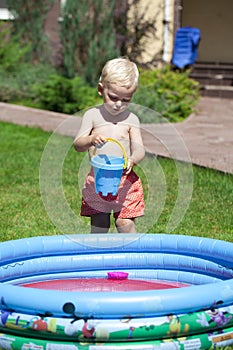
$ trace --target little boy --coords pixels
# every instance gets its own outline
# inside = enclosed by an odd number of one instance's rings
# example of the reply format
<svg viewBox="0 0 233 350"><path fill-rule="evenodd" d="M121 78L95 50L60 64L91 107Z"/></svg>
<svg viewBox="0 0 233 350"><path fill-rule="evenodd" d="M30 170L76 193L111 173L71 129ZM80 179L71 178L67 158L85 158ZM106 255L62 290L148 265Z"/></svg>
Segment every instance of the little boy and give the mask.
<svg viewBox="0 0 233 350"><path fill-rule="evenodd" d="M114 214L116 228L119 233L136 233L135 218L144 215L144 200L142 184L139 178L133 170L133 166L141 161L145 157L145 152L141 135L139 119L136 115L130 112L127 108L137 87L139 74L136 64L125 58L117 58L107 62L103 68L101 76L98 85L98 93L103 99L103 105L92 108L85 113L82 120L82 124L78 134L74 141L74 146L77 152L83 152L89 150L90 156L95 148L98 152L103 145L105 154L114 154L118 151L117 146L110 142L106 142L106 138L113 138L118 140L122 144L126 151L128 159L128 164L126 169L123 174L117 195L108 194L107 197L95 192L93 168L87 176L82 193L82 200L81 215L91 217L91 233L108 233L110 226L110 217L112 210Z"/></svg>

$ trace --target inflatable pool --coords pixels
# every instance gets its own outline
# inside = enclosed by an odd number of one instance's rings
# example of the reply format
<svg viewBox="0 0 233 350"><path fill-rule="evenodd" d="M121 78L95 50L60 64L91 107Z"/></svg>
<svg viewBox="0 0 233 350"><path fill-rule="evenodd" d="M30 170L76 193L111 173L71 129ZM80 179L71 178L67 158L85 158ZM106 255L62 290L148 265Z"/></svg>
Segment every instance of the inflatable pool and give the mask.
<svg viewBox="0 0 233 350"><path fill-rule="evenodd" d="M97 235L87 234L85 235L67 235L31 238L0 243L1 260L0 309L0 348L18 350L34 349L49 350L117 350L202 349L214 349L218 347L233 344L233 243L199 237L159 234L103 234Z"/></svg>

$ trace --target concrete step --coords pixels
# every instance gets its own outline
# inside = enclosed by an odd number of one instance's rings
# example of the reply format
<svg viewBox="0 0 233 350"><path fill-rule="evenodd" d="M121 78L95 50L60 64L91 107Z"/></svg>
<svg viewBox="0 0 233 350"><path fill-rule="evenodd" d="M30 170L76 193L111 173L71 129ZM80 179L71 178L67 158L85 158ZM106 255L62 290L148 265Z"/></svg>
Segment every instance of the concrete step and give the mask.
<svg viewBox="0 0 233 350"><path fill-rule="evenodd" d="M233 98L233 64L207 63L200 63L195 64L190 74L190 77L199 82L201 87L201 93L203 96L216 97L229 98Z"/></svg>
<svg viewBox="0 0 233 350"><path fill-rule="evenodd" d="M197 73L204 73L223 74L233 74L233 64L212 63L201 63L197 62L193 67L193 71L194 71Z"/></svg>
<svg viewBox="0 0 233 350"><path fill-rule="evenodd" d="M201 73L193 72L190 75L190 77L200 82L200 84L204 85L208 84L209 85L219 85L232 86L233 84L233 74L227 74L229 75L223 74L219 74L221 73L216 74L204 72Z"/></svg>
<svg viewBox="0 0 233 350"><path fill-rule="evenodd" d="M203 96L214 97L225 98L229 98L233 99L233 86L227 86L221 85L223 86L217 85L204 85L202 86L201 87L201 95Z"/></svg>

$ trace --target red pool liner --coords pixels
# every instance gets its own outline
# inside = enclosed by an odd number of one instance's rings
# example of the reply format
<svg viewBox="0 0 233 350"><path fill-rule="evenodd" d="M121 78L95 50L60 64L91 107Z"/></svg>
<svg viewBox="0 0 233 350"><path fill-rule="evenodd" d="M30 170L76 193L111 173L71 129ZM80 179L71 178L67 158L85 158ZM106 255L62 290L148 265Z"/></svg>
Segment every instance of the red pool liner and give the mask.
<svg viewBox="0 0 233 350"><path fill-rule="evenodd" d="M133 291L154 290L167 289L185 287L189 286L183 283L157 280L159 281L153 281L133 279L97 278L74 278L70 279L66 279L48 280L37 282L25 283L20 286L30 288L34 288L48 290L72 291L91 292L127 292Z"/></svg>

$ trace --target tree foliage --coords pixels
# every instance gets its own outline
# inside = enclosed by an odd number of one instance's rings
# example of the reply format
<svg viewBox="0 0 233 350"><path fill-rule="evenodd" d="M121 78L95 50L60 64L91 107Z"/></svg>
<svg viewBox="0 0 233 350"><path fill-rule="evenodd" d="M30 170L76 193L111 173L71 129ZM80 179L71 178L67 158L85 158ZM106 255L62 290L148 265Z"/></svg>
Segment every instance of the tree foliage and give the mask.
<svg viewBox="0 0 233 350"><path fill-rule="evenodd" d="M82 76L86 82L93 86L98 80L102 66L107 60L120 55L127 56L138 64L142 66L142 59L145 49L144 41L150 38L156 38L156 25L157 13L153 14L148 17L149 5L144 7L140 5L141 0L70 0L65 2L61 10L60 32L59 33L62 46L62 55L60 70L61 74L68 78L72 78L76 75ZM52 54L45 31L45 23L48 12L57 0L7 0L7 4L9 9L15 18L12 22L13 28L13 33L16 34L19 41L30 48L29 53L31 54L29 58L34 63L46 61L52 63ZM150 62L146 62L144 66L153 65L158 59L158 57L153 57Z"/></svg>
<svg viewBox="0 0 233 350"><path fill-rule="evenodd" d="M119 54L115 44L115 35L113 22L114 0L71 0L66 2L62 11L62 19L60 32L63 48L63 63L64 75L70 78L74 77L76 72L84 77L87 82L92 85L96 84L103 64L107 60L112 58Z"/></svg>
<svg viewBox="0 0 233 350"><path fill-rule="evenodd" d="M14 15L13 28L13 33L18 36L23 44L31 46L31 54L32 60L37 62L49 59L47 40L44 31L44 25L48 11L53 4L55 0L7 0L7 4L10 11Z"/></svg>

